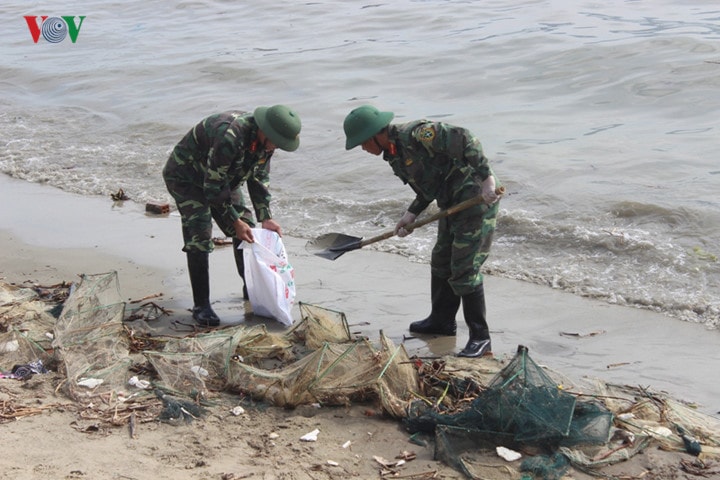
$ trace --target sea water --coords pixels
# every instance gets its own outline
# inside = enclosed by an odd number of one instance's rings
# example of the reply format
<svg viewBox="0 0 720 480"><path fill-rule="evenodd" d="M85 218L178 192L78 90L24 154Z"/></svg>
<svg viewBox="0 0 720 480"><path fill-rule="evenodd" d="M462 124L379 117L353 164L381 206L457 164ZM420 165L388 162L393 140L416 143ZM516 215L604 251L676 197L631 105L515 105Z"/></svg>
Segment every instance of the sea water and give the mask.
<svg viewBox="0 0 720 480"><path fill-rule="evenodd" d="M161 177L162 166L175 143L203 116L228 109L253 110L256 106L283 103L298 111L303 123L300 148L294 153L278 151L272 161L273 215L288 235L310 239L332 231L366 238L391 230L414 196L381 159L359 150L344 151L343 119L352 108L367 103L395 113L395 123L422 118L453 123L473 131L508 192L502 200L494 246L484 272L541 284L613 303L650 309L716 329L720 315L720 140L720 6L711 1L625 0L563 2L542 0L436 0L264 2L206 0L177 2L3 2L0 59L0 173L89 196L109 196L121 189L135 202L170 201ZM407 256L411 261L428 262L436 230L429 225L404 238L393 238L367 247ZM66 22L65 38L59 24L57 37L42 34L42 16Z"/></svg>

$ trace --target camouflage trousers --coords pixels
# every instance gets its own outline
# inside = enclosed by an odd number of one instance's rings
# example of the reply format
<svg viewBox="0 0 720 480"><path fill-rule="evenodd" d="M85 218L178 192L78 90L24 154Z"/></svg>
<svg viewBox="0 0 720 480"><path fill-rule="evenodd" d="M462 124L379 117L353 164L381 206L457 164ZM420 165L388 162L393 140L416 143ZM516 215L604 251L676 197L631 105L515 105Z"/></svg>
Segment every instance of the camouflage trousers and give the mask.
<svg viewBox="0 0 720 480"><path fill-rule="evenodd" d="M183 252L211 252L215 249L212 239L212 219L227 237L235 237L235 230L233 225L226 222L221 218L218 211L208 203L201 187L187 182L180 182L170 178L165 178L165 182L169 192L174 199L181 217L182 232L184 243ZM240 215L241 219L252 227L256 226L250 209L246 207L243 194L240 186L230 194L233 206Z"/></svg>
<svg viewBox="0 0 720 480"><path fill-rule="evenodd" d="M456 294L460 296L466 295L476 291L484 279L481 268L488 257L496 224L499 202L492 205L478 205L441 219L438 224L437 240L431 255L431 274L440 278L447 279Z"/></svg>

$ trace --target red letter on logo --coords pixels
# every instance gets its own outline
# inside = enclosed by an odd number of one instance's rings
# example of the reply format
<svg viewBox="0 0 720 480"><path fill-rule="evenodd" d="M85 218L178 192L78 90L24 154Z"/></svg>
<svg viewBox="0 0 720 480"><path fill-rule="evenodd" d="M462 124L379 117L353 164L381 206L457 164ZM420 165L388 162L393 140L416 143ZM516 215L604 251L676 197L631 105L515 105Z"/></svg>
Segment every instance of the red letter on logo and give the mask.
<svg viewBox="0 0 720 480"><path fill-rule="evenodd" d="M34 43L38 42L40 34L40 26L37 21L38 16L24 16L33 39ZM49 17L45 16L40 16L41 20L40 25Z"/></svg>

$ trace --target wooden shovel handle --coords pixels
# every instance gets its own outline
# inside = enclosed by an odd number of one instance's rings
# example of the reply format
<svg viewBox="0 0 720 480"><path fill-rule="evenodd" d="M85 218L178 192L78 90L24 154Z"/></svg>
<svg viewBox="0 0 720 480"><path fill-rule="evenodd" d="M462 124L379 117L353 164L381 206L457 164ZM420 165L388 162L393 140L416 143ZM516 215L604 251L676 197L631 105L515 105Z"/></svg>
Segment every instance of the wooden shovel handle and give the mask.
<svg viewBox="0 0 720 480"><path fill-rule="evenodd" d="M442 210L424 219L409 224L404 227L406 230L410 231L428 224L473 206L484 203L481 195L468 199L444 210ZM394 230L392 230L360 242L360 248L370 244L390 238L395 236ZM505 193L505 187L502 186L495 189L496 195L501 196Z"/></svg>

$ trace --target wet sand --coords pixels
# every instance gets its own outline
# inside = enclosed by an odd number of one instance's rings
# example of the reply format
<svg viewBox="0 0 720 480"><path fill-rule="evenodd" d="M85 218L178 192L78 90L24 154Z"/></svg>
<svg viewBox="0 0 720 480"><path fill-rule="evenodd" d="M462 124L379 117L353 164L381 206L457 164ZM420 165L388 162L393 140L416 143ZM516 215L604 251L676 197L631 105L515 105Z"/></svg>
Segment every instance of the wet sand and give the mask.
<svg viewBox="0 0 720 480"><path fill-rule="evenodd" d="M528 347L532 359L567 379L568 387L580 390L585 381L597 378L609 383L646 387L698 405L703 413L716 414L720 409L717 373L720 362L717 346L720 333L648 311L612 305L558 291L549 287L493 276L486 276L487 307L495 357L513 357L519 343ZM192 323L188 309L192 306L184 255L181 251L180 217L175 214L160 216L146 214L144 206L128 201L118 204L107 198L78 196L45 186L20 181L1 175L0 186L0 280L19 283L30 281L45 285L78 279L78 275L117 271L122 297L130 300L161 293L157 303L174 311L172 315L152 327L166 331L173 321ZM404 342L409 353L425 357L446 355L463 348L468 332L460 312L457 338L411 338L406 326L429 313L429 266L411 262L402 257L366 249L349 252L332 262L305 250L308 239L285 237L284 242L298 283L294 318L299 319L298 302L314 304L346 313L352 332L375 339L381 330L397 343ZM224 324L265 322L270 330L286 328L277 321L252 316L250 304L243 302L230 246L220 246L211 256L211 299ZM282 212L275 211L276 219L282 224ZM343 232L343 225L338 225L336 231Z"/></svg>

